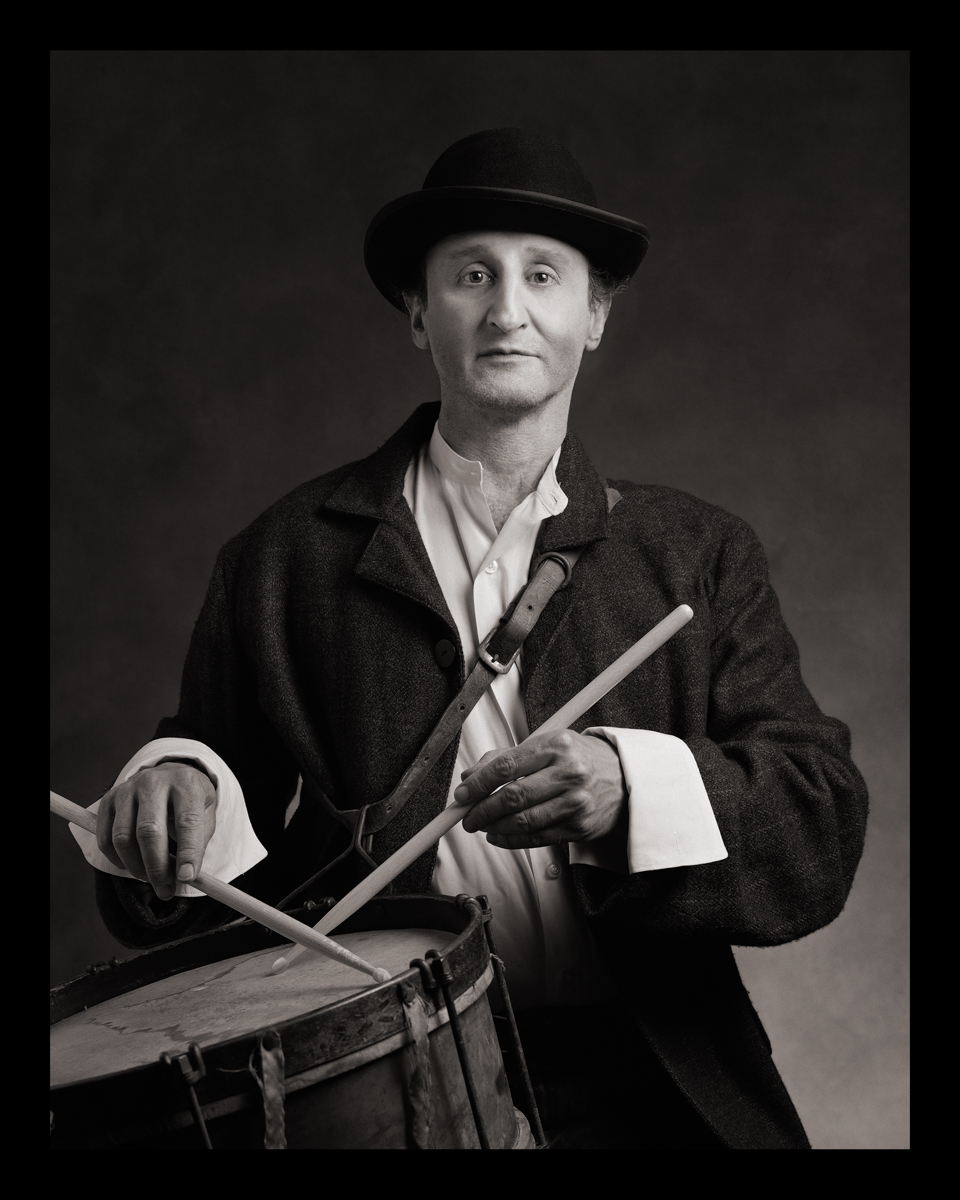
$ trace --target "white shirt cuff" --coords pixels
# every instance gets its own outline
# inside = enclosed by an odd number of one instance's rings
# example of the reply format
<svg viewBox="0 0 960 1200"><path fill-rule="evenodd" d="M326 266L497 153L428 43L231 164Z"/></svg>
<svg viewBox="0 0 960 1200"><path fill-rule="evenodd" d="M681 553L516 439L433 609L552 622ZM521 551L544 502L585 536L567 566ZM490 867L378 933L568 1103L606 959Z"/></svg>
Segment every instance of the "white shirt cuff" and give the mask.
<svg viewBox="0 0 960 1200"><path fill-rule="evenodd" d="M268 855L255 833L247 812L241 787L228 765L202 742L180 738L163 738L149 742L129 761L117 777L114 786L126 781L142 769L150 767L167 758L185 759L197 762L208 772L216 787L216 828L206 848L202 864L202 872L225 883L244 873ZM69 828L91 866L111 875L132 878L128 871L116 867L97 848L96 836L70 823ZM199 897L205 894L188 884L177 882L176 897ZM87 811L97 812L100 800L89 806Z"/></svg>
<svg viewBox="0 0 960 1200"><path fill-rule="evenodd" d="M583 732L605 738L618 751L628 794L628 821L625 856L621 837L614 834L594 842L570 842L570 862L598 866L621 873L632 873L720 861L728 856L694 756L685 742L674 736L645 730L593 727Z"/></svg>

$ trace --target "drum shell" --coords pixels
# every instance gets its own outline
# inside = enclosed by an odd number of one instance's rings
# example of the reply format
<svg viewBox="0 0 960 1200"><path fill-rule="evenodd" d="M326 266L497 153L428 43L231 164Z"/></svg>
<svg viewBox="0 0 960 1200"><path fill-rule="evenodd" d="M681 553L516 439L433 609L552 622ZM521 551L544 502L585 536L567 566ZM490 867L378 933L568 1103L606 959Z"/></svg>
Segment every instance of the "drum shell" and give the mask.
<svg viewBox="0 0 960 1200"><path fill-rule="evenodd" d="M439 991L427 988L418 970L412 969L384 984L368 986L349 998L276 1025L285 1056L287 1144L289 1148L410 1148L411 1109L408 1085L413 1052L401 1000L401 988L416 990L427 1013L432 1074L429 1107L434 1148L469 1148L479 1145L447 1016ZM338 930L343 933L374 929L436 928L458 935L442 952L454 976L451 991L455 999L491 1145L502 1149L532 1145L522 1117L519 1131L486 995L492 971L478 906L474 902L441 897L381 897L364 907ZM156 1063L51 1090L52 1148L149 1147L196 1148L200 1143L183 1084L162 1064ZM85 976L55 989L51 996L51 1023L83 1008L191 968L282 944L282 938L252 923L246 922L163 947L93 976ZM214 1148L255 1148L263 1146L263 1099L252 1069L260 1064L258 1034L202 1047L206 1076L195 1085Z"/></svg>

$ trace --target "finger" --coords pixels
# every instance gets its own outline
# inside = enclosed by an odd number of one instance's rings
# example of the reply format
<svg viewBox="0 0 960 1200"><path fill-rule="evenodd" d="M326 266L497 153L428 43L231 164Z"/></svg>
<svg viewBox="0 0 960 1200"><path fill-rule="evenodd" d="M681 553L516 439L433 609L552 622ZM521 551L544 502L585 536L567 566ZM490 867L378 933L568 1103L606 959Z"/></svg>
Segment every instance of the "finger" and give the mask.
<svg viewBox="0 0 960 1200"><path fill-rule="evenodd" d="M101 798L97 812L97 831L96 836L98 849L113 865L120 869L127 869L115 847L113 840L114 823L116 818L116 800L115 789L111 790Z"/></svg>
<svg viewBox="0 0 960 1200"><path fill-rule="evenodd" d="M139 803L136 791L132 788L121 788L116 792L114 802L114 817L110 833L110 837L115 857L114 861L119 860L119 865L137 879L146 880L147 874L137 838L137 823Z"/></svg>
<svg viewBox="0 0 960 1200"><path fill-rule="evenodd" d="M555 846L564 841L578 840L582 835L580 828L581 802L567 794L563 794L552 799L494 823L485 830L488 843L508 850Z"/></svg>
<svg viewBox="0 0 960 1200"><path fill-rule="evenodd" d="M162 900L170 899L174 892L174 879L170 856L171 848L168 833L168 813L172 804L170 789L166 784L151 782L145 784L139 793L136 826L136 839L143 862L146 878Z"/></svg>
<svg viewBox="0 0 960 1200"><path fill-rule="evenodd" d="M516 845L550 845L562 840L578 840L584 836L583 806L568 795L562 795L541 804L491 823L482 830L496 845L499 839L524 839Z"/></svg>
<svg viewBox="0 0 960 1200"><path fill-rule="evenodd" d="M501 835L487 834L486 839L489 844L497 848L512 850L555 847L566 841L572 841L576 840L560 826L556 826L538 833Z"/></svg>
<svg viewBox="0 0 960 1200"><path fill-rule="evenodd" d="M207 801L206 788L179 785L172 789L173 817L177 847L176 856L176 877L179 882L189 883L199 874L205 849L215 825L215 808L211 804L212 823L207 818Z"/></svg>
<svg viewBox="0 0 960 1200"><path fill-rule="evenodd" d="M562 774L554 770L547 769L510 782L488 797L476 803L463 820L463 826L466 832L488 831L495 825L505 819L513 820L513 829L519 832L526 828L526 811L563 794L568 790Z"/></svg>
<svg viewBox="0 0 960 1200"><path fill-rule="evenodd" d="M495 823L485 831L488 843L497 847L514 850L530 848L555 846L565 841L578 841L584 837L584 798L564 793L555 798Z"/></svg>
<svg viewBox="0 0 960 1200"><path fill-rule="evenodd" d="M496 757L508 749L502 747L486 752L476 763L469 767L461 773L461 780L464 780L475 773L480 767L491 761Z"/></svg>
<svg viewBox="0 0 960 1200"><path fill-rule="evenodd" d="M510 782L538 771L552 763L555 752L541 744L536 746L522 745L498 752L486 762L482 760L475 771L455 789L454 798L456 802L466 805L474 804Z"/></svg>

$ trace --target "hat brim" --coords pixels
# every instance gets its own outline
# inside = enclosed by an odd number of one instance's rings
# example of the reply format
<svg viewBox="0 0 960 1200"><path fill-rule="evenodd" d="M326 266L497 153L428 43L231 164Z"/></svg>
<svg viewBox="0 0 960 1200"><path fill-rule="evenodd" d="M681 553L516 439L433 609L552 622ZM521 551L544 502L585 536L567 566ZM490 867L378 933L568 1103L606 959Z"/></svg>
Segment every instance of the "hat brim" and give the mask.
<svg viewBox="0 0 960 1200"><path fill-rule="evenodd" d="M364 257L366 268L381 294L402 311L406 311L401 294L416 283L426 250L449 234L471 230L490 230L540 233L581 249L592 265L622 279L629 279L639 266L649 243L649 230L639 223L578 202L540 193L493 187L454 186L433 188L403 196L384 207L371 221L365 240Z"/></svg>

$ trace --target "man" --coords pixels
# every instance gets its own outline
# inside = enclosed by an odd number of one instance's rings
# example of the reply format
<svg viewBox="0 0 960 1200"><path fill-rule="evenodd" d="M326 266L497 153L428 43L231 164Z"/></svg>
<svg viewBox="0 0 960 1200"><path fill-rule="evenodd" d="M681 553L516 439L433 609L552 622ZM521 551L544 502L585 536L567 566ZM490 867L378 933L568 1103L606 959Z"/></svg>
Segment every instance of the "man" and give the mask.
<svg viewBox="0 0 960 1200"><path fill-rule="evenodd" d="M489 894L546 1126L557 1148L807 1148L807 1139L769 1056L769 1044L738 977L730 946L783 944L825 925L842 910L862 848L867 799L843 725L822 715L801 681L795 646L780 617L757 539L737 518L671 489L600 480L566 425L581 355L599 346L614 292L636 271L648 243L644 226L600 210L580 166L553 140L515 130L490 130L457 142L433 166L421 191L389 204L371 223L364 258L384 297L408 313L414 345L431 354L440 382L441 405L425 405L373 456L301 486L223 548L187 657L179 712L129 764L99 805L97 847L87 846L105 922L126 945L147 945L215 925L228 915L188 886L200 866L276 904L345 848L347 818L391 792L476 663L480 647L544 553L576 554L567 584L548 602L513 667L496 679L407 803L363 844L381 862L449 803L473 804L463 823L398 878L395 891ZM526 736L669 611L685 602L695 619L567 733ZM321 891L346 891L357 875L345 870L322 877ZM177 878L167 863L173 837Z"/></svg>

